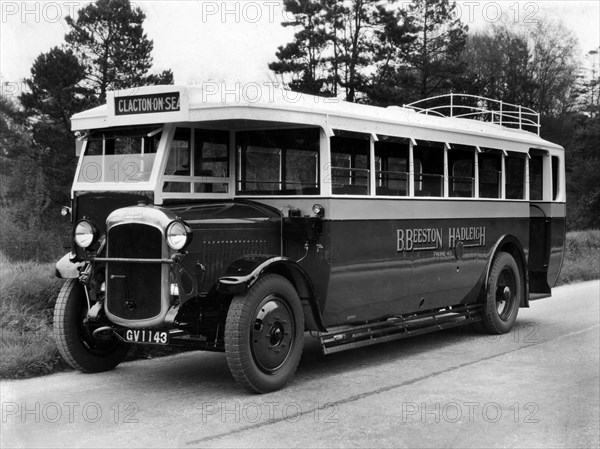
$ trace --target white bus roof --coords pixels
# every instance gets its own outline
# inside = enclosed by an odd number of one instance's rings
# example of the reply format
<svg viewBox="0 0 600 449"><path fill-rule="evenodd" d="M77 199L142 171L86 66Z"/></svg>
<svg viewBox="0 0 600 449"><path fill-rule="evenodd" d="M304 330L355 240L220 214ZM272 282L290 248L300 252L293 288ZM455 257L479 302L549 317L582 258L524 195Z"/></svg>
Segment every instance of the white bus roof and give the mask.
<svg viewBox="0 0 600 449"><path fill-rule="evenodd" d="M227 85L218 83L205 83L198 86L149 86L107 93L107 104L76 114L72 118L72 131L81 131L103 128L166 123L184 123L205 122L208 127L223 128L233 124L234 129L263 128L275 123L279 126L309 125L322 127L329 136L337 129L383 135L401 136L413 139L437 141L526 152L531 148L561 151L562 147L542 139L535 133L472 119L449 117L441 117L419 113L412 108L394 106L385 108L342 101L337 99L301 94L276 88L270 83L255 83Z"/></svg>

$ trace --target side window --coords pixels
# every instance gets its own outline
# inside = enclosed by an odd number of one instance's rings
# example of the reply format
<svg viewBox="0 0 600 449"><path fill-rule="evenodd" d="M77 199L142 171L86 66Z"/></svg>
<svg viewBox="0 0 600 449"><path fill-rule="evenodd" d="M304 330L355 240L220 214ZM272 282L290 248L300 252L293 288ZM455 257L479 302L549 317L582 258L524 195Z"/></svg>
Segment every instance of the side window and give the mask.
<svg viewBox="0 0 600 449"><path fill-rule="evenodd" d="M421 196L442 197L444 190L444 143L436 143L424 142L414 147L414 165L415 169L414 180L414 184L415 196Z"/></svg>
<svg viewBox="0 0 600 449"><path fill-rule="evenodd" d="M174 137L169 146L169 154L164 174L167 178L162 190L167 193L227 193L229 188L228 180L229 170L229 158L228 153L229 131L216 131L186 128L177 128Z"/></svg>
<svg viewBox="0 0 600 449"><path fill-rule="evenodd" d="M252 131L240 132L236 134L236 142L238 158L238 174L237 185L240 194L271 195L306 195L319 193L319 131L316 127L306 129L259 131Z"/></svg>
<svg viewBox="0 0 600 449"><path fill-rule="evenodd" d="M169 154L164 175L173 176L191 176L190 162L191 156L191 128L177 128L169 147ZM190 181L184 181L180 182L174 181L169 181L164 183L163 192L192 193Z"/></svg>
<svg viewBox="0 0 600 449"><path fill-rule="evenodd" d="M229 131L212 131L196 129L194 132L194 169L193 176L200 179L195 179L194 188L194 192L199 193L228 193L228 184L226 178L229 177ZM224 182L216 182L219 180L213 178L222 178Z"/></svg>
<svg viewBox="0 0 600 449"><path fill-rule="evenodd" d="M484 152L479 154L478 158L479 172L479 196L482 198L500 198L501 164L501 154L494 150L484 150Z"/></svg>
<svg viewBox="0 0 600 449"><path fill-rule="evenodd" d="M409 179L409 144L407 139L383 136L379 136L379 141L375 142L376 191L376 195L383 196L407 196L409 191L408 187Z"/></svg>
<svg viewBox="0 0 600 449"><path fill-rule="evenodd" d="M506 199L525 199L525 159L521 156L515 156L509 155L505 161L505 165L506 175L505 173L506 184L505 188L506 192Z"/></svg>
<svg viewBox="0 0 600 449"><path fill-rule="evenodd" d="M552 190L553 188L552 194L552 198L554 202L558 199L559 185L559 158L556 156L552 156Z"/></svg>
<svg viewBox="0 0 600 449"><path fill-rule="evenodd" d="M452 145L452 149L448 151L449 181L449 197L474 197L475 152L474 148L470 149Z"/></svg>
<svg viewBox="0 0 600 449"><path fill-rule="evenodd" d="M86 156L103 156L103 134L93 139L89 139L86 146L85 151Z"/></svg>
<svg viewBox="0 0 600 449"><path fill-rule="evenodd" d="M190 165L191 139L191 130L188 128L177 128L173 139L169 148L169 156L165 172L166 175L185 176L191 176Z"/></svg>
<svg viewBox="0 0 600 449"><path fill-rule="evenodd" d="M333 194L368 195L369 191L370 170L369 170L370 136L357 134L343 133L336 131L336 136L331 138L331 174L332 190Z"/></svg>
<svg viewBox="0 0 600 449"><path fill-rule="evenodd" d="M543 200L543 156L532 156L529 162L529 171L530 193L530 200L534 200L539 201Z"/></svg>

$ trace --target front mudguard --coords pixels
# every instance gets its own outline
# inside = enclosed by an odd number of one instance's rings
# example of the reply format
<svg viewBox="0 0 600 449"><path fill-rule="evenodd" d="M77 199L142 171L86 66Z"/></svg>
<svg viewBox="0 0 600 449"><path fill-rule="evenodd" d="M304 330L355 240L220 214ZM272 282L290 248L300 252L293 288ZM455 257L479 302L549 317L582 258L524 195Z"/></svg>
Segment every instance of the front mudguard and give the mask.
<svg viewBox="0 0 600 449"><path fill-rule="evenodd" d="M273 273L281 275L288 279L297 291L302 302L306 324L308 330L326 331L318 304L316 292L310 279L303 269L295 261L285 257L275 256L249 256L237 260L228 267L224 276L219 279L217 288L218 293L222 295L237 295L244 294L259 278L264 273Z"/></svg>
<svg viewBox="0 0 600 449"><path fill-rule="evenodd" d="M221 294L226 295L235 295L244 293L247 289L251 287L265 269L278 262L289 261L289 259L278 256L253 256L239 259L232 263L226 271L224 276L219 279L217 287L217 291Z"/></svg>
<svg viewBox="0 0 600 449"><path fill-rule="evenodd" d="M60 259L56 264L55 273L56 277L63 279L72 279L79 278L82 267L84 267L86 262L73 262L75 255L71 253L68 253Z"/></svg>

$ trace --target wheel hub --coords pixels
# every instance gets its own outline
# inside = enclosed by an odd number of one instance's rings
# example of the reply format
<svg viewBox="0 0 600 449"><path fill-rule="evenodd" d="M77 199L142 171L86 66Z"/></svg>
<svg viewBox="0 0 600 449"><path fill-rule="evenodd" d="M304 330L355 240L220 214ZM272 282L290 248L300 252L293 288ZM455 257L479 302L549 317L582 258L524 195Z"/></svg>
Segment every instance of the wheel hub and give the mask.
<svg viewBox="0 0 600 449"><path fill-rule="evenodd" d="M255 315L254 324L251 331L251 345L254 358L259 368L265 372L272 373L282 366L288 358L291 352L293 345L293 339L295 331L293 323L293 317L291 311L283 300L275 295L271 295L264 299L256 310Z"/></svg>
<svg viewBox="0 0 600 449"><path fill-rule="evenodd" d="M516 288L516 282L514 276L510 270L506 269L500 273L496 289L496 303L498 315L502 320L507 319L514 305Z"/></svg>
<svg viewBox="0 0 600 449"><path fill-rule="evenodd" d="M283 326L279 323L277 323L272 326L269 332L270 340L270 344L273 346L279 346L283 342L284 336L284 331Z"/></svg>

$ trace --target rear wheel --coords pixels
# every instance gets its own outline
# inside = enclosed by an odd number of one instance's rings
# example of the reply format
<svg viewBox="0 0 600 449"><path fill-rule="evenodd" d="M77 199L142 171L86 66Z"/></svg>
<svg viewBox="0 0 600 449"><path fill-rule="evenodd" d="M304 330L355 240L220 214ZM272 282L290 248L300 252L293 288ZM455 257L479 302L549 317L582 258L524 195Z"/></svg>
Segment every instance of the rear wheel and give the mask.
<svg viewBox="0 0 600 449"><path fill-rule="evenodd" d="M77 279L69 279L64 284L57 298L54 314L54 333L57 346L64 360L72 367L83 372L89 373L107 371L116 367L127 355L129 346L114 337L107 340L98 340L93 337L89 328L84 323L88 311L84 288Z"/></svg>
<svg viewBox="0 0 600 449"><path fill-rule="evenodd" d="M499 252L493 261L489 276L483 318L483 324L486 331L493 334L501 334L509 332L515 322L523 293L521 275L519 268L513 257L509 254L504 252Z"/></svg>
<svg viewBox="0 0 600 449"><path fill-rule="evenodd" d="M228 312L225 329L225 349L229 368L236 381L251 392L262 393L278 390L290 381L296 370L302 353L304 333L304 324L302 307L297 292L288 280L278 275L270 274L259 279L245 294L234 297Z"/></svg>

